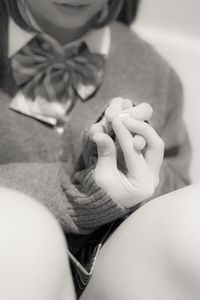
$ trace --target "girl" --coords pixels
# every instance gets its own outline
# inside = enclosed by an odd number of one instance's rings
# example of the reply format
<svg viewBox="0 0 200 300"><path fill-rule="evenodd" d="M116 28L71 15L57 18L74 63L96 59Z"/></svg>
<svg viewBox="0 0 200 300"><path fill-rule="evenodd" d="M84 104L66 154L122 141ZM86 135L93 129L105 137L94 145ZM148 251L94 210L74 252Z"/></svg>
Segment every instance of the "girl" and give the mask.
<svg viewBox="0 0 200 300"><path fill-rule="evenodd" d="M145 200L181 187L188 183L188 171L189 149L187 137L181 118L181 91L180 84L174 72L155 52L152 48L140 39L126 27L118 23L108 26L116 17L123 5L123 1L93 0L84 1L16 0L5 0L0 3L1 23L1 74L0 81L2 92L0 102L1 116L0 120L1 136L0 155L1 163L0 182L2 186L18 190L32 197L46 206L58 220L67 238L68 249L76 292L79 297L93 272L99 250L106 239L122 220L136 209L136 205ZM2 189L2 211L9 210L11 200L16 197L16 205L12 206L14 225L14 237L19 232L24 235L26 242L15 257L12 275L15 280L15 298L50 299L73 299L74 293L66 255L62 250L67 248L52 216L33 201L19 194ZM156 131L148 124L144 121L150 118L151 112L148 105L141 104L145 99L154 109L152 124ZM12 292L5 285L2 291L8 294L3 299L13 299ZM162 167L163 143L156 132L161 136L165 143L165 160ZM118 95L132 100L116 99L109 104L108 100ZM20 262L20 275L21 285L14 275L19 272L17 262ZM12 246L20 250L15 244L21 237L11 240ZM7 266L10 260L9 255L3 260ZM10 229L9 217L3 221ZM56 264L56 272L50 272ZM161 179L158 184L159 170ZM37 228L33 227L37 219ZM4 244L9 244L6 237ZM138 105L133 109L132 103ZM31 265L26 268L28 260Z"/></svg>

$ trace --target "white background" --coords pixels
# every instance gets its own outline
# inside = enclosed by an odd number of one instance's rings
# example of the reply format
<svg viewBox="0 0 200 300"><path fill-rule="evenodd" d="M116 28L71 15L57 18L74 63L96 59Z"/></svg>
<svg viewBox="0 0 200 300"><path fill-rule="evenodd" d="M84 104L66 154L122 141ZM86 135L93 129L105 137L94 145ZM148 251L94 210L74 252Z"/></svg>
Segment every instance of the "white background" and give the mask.
<svg viewBox="0 0 200 300"><path fill-rule="evenodd" d="M184 90L184 117L191 141L193 152L193 156L190 170L192 181L196 182L200 181L200 0L141 0L138 16L132 27L140 35L155 46L155 47L169 62L176 70L183 84Z"/></svg>

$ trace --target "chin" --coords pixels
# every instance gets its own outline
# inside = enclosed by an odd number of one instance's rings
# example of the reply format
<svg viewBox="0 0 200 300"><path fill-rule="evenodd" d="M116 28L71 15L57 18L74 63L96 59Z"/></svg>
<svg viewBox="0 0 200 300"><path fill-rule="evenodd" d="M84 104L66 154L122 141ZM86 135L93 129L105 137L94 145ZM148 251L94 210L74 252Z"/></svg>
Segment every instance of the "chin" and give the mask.
<svg viewBox="0 0 200 300"><path fill-rule="evenodd" d="M55 26L56 25L63 28L69 29L73 29L77 28L84 27L88 24L90 23L90 19L88 20L89 19L84 20L80 20L76 21L77 20L71 20L67 19L67 16L66 19L62 20L60 18L59 23L57 19L55 22Z"/></svg>

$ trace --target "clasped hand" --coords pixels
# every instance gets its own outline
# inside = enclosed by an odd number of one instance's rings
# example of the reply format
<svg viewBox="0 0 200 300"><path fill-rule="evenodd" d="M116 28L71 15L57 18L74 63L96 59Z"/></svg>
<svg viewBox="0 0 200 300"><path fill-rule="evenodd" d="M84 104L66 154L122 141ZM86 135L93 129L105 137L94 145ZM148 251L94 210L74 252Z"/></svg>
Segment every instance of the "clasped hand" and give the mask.
<svg viewBox="0 0 200 300"><path fill-rule="evenodd" d="M97 123L91 126L89 132L89 136L92 141L96 143L98 152L98 157L95 169L95 179L98 185L102 187L110 196L116 202L123 207L130 208L150 197L154 194L155 190L159 183L159 172L162 164L164 151L164 143L153 128L145 121L150 119L153 111L150 105L145 103L133 107L131 100L119 98L114 98L106 110L103 118ZM117 158L117 152L119 148L123 154L125 165L124 171L119 168Z"/></svg>

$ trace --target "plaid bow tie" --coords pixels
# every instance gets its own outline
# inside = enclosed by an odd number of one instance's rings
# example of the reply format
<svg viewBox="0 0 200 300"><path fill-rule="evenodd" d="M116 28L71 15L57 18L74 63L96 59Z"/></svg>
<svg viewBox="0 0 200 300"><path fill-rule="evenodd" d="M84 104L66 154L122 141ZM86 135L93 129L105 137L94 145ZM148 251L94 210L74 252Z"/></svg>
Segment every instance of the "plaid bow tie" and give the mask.
<svg viewBox="0 0 200 300"><path fill-rule="evenodd" d="M15 80L19 89L11 103L10 107L15 110L22 113L53 125L64 122L67 115L73 107L77 99L84 101L88 100L97 90L101 83L105 64L105 59L103 55L95 53L90 53L86 44L82 42L73 46L62 46L55 40L44 34L39 34L12 58L11 63Z"/></svg>

